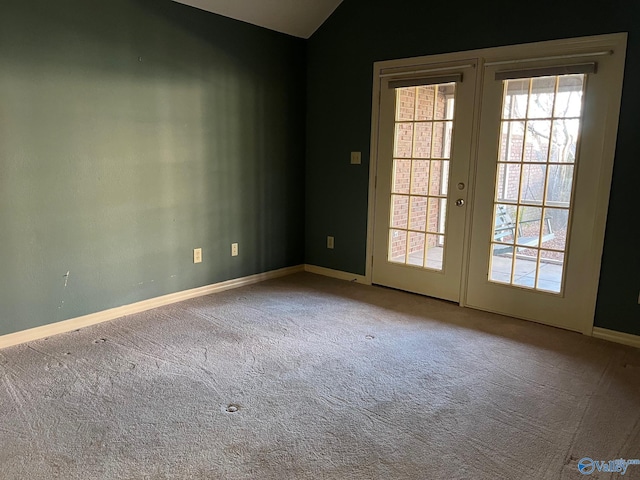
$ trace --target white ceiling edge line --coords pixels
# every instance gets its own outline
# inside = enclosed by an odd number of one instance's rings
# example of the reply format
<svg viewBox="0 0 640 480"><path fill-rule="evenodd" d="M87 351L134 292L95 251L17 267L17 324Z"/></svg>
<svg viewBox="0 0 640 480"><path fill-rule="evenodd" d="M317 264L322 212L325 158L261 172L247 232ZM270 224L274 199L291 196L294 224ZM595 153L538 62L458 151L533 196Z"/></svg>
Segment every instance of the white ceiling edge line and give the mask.
<svg viewBox="0 0 640 480"><path fill-rule="evenodd" d="M308 39L329 17L343 0L173 0L173 1L230 18L301 38Z"/></svg>

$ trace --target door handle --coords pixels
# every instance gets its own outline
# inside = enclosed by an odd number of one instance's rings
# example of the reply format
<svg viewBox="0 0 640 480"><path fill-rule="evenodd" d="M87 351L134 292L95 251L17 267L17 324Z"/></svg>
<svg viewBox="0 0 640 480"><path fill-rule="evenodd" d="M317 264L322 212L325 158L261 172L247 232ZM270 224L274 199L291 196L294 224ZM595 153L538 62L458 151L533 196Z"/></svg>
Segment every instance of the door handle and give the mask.
<svg viewBox="0 0 640 480"><path fill-rule="evenodd" d="M464 199L457 199L455 203L456 206L461 207L465 205L465 203Z"/></svg>

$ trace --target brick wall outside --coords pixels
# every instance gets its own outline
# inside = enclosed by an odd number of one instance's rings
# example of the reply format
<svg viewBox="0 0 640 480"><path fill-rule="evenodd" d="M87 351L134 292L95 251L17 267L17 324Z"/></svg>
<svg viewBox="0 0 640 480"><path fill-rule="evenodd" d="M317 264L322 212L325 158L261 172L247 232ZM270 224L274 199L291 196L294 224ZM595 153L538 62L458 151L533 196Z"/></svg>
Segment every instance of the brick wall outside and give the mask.
<svg viewBox="0 0 640 480"><path fill-rule="evenodd" d="M443 160L428 160L432 158L442 158L445 154L445 122L437 121L444 119L446 107L446 92L438 92L436 103L435 122L433 116L435 89L432 85L399 89L397 99L396 124L394 192L398 193L419 195L440 194L440 183L442 179L443 167ZM429 202L427 198L411 196L411 206L412 218L409 224L408 213L409 197L396 195L393 201L393 227L424 231L437 231L440 223L438 202L433 199ZM391 254L394 259L405 254L407 236L406 232L399 232L391 238ZM425 244L425 234L411 233L409 237L409 253L422 252ZM429 242L430 246L436 246L436 237L430 237ZM400 157L414 160L396 160ZM414 121L428 121L424 123L414 123ZM408 191L411 180L411 192Z"/></svg>

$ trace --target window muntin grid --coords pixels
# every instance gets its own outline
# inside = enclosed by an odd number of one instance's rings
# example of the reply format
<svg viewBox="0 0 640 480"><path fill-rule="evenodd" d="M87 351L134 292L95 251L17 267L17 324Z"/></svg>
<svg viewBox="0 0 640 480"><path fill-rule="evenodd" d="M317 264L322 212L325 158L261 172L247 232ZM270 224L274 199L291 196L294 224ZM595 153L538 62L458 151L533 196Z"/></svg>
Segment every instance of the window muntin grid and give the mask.
<svg viewBox="0 0 640 480"><path fill-rule="evenodd" d="M447 196L452 141L456 82L439 84L396 88L396 107L394 127L393 163L389 233L388 262L442 271L444 257Z"/></svg>
<svg viewBox="0 0 640 480"><path fill-rule="evenodd" d="M503 102L494 199L494 227L491 240L489 281L560 294L562 290L573 189L584 92L586 78L584 74L574 74L509 80L504 81Z"/></svg>

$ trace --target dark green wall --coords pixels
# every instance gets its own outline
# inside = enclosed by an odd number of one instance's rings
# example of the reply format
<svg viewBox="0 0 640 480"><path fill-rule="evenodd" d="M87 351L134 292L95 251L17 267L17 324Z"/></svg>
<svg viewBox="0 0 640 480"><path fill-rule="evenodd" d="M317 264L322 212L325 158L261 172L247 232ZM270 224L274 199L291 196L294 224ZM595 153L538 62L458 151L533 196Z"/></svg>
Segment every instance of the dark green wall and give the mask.
<svg viewBox="0 0 640 480"><path fill-rule="evenodd" d="M302 263L304 249L305 41L163 0L2 0L0 7L0 335L215 282ZM204 263L192 264L192 248L203 247ZM230 257L230 243L239 241L240 257Z"/></svg>
<svg viewBox="0 0 640 480"><path fill-rule="evenodd" d="M306 232L306 262L358 274L364 274L365 261L369 150L373 62L384 60L554 39L624 31L630 32L622 107L595 325L625 332L640 334L640 307L637 303L640 286L640 242L638 186L640 179L640 42L640 2L627 0L595 1L573 0L539 0L534 3L506 1L452 3L417 0L346 0L308 42L307 97ZM363 165L359 167L349 165L349 152L353 150L363 151ZM326 250L326 235L335 235L335 250Z"/></svg>

